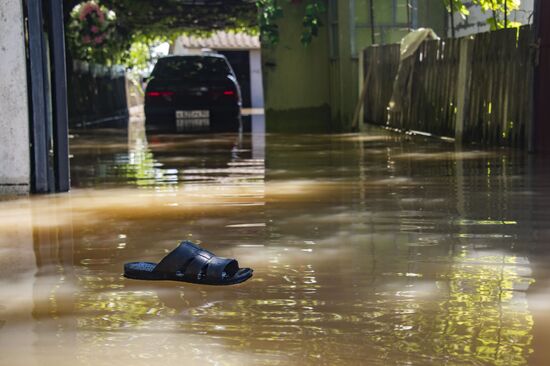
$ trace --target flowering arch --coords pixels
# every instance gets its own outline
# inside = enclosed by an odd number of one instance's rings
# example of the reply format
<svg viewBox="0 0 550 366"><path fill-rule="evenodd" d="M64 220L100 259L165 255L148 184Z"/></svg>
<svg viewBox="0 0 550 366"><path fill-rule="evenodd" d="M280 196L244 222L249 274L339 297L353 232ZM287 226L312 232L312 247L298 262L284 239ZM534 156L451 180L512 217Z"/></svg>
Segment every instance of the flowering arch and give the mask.
<svg viewBox="0 0 550 366"><path fill-rule="evenodd" d="M75 6L70 13L70 19L68 37L71 43L71 50L77 58L85 60L96 59L103 60L108 52L105 46L113 35L115 27L116 15L113 11L108 10L105 6L100 5L94 1L88 1Z"/></svg>

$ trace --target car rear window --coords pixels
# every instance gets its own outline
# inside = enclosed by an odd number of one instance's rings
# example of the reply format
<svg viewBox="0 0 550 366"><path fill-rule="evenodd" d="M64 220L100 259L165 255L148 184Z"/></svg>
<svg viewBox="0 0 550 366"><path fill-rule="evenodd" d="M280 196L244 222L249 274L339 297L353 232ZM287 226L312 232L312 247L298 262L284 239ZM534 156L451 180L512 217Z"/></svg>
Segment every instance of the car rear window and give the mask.
<svg viewBox="0 0 550 366"><path fill-rule="evenodd" d="M220 57L183 57L179 58L171 58L159 59L152 73L153 77L160 79L215 79L224 78L231 73L228 65L225 59Z"/></svg>

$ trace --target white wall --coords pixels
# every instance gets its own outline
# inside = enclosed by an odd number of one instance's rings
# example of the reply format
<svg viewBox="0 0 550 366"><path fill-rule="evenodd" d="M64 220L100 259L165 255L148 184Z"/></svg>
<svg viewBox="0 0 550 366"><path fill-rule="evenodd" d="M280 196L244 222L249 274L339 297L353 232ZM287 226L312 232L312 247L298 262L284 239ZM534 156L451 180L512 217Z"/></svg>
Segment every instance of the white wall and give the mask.
<svg viewBox="0 0 550 366"><path fill-rule="evenodd" d="M23 15L22 0L0 0L0 7L0 194L15 194L28 193L30 180L30 161L29 126L26 69L25 46L23 26Z"/></svg>
<svg viewBox="0 0 550 366"><path fill-rule="evenodd" d="M459 37L466 36L472 34L489 31L490 28L486 21L489 18L493 16L490 12L484 13L481 10L479 6L469 6L470 15L466 19L462 19L461 15L455 14L455 22L456 36ZM534 9L534 0L521 0L521 5L520 9L511 13L509 17L509 21L516 21L525 24L532 23L533 19L530 17ZM448 36L452 36L450 28Z"/></svg>
<svg viewBox="0 0 550 366"><path fill-rule="evenodd" d="M171 46L169 52L169 54L174 55L199 55L202 53L202 49L198 48L186 48L183 43L182 38L178 37Z"/></svg>
<svg viewBox="0 0 550 366"><path fill-rule="evenodd" d="M251 102L252 108L264 108L264 103L262 71L261 52L260 50L251 50L249 54L250 54L250 69L251 91Z"/></svg>

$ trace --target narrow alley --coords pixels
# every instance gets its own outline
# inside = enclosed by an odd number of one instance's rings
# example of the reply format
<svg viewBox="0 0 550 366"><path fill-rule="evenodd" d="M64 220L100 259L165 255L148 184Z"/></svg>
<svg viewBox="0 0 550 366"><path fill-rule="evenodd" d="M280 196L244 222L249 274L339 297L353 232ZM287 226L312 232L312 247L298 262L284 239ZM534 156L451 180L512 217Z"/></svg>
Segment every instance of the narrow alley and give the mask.
<svg viewBox="0 0 550 366"><path fill-rule="evenodd" d="M208 135L145 135L142 120L133 119L128 130L93 130L77 132L71 144L73 188L71 194L29 197L0 202L3 257L0 269L0 327L1 360L10 360L9 365L74 364L119 365L130 359L134 365L149 365L152 359L167 365L187 365L239 363L285 365L315 364L320 359L331 365L446 364L459 365L486 364L505 365L542 364L550 358L546 342L550 333L548 247L550 214L547 209L550 191L548 161L513 149L480 150L473 148L458 149L446 141L404 136L373 128L368 134L292 135L253 133ZM126 260L160 258L181 233L256 269L255 279L244 287L199 287L189 284L155 283L145 284L122 278L120 269Z"/></svg>

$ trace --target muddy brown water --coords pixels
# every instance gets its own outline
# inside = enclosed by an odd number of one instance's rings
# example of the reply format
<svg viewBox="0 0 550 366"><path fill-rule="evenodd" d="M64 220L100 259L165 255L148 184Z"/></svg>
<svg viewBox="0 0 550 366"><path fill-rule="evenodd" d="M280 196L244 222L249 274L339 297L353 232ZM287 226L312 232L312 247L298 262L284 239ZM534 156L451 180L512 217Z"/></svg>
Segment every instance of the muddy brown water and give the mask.
<svg viewBox="0 0 550 366"><path fill-rule="evenodd" d="M0 201L0 365L518 365L550 365L550 161L511 150L457 149L451 144L435 140L402 137L373 129L362 135L266 135L261 133L183 136L146 136L140 123L133 120L129 131L103 130L76 133L71 142L73 187L72 193ZM121 274L125 261L158 261L182 239L191 239L222 256L238 258L240 265L254 267L254 277L240 286L212 287L170 282L147 282L124 279Z"/></svg>

